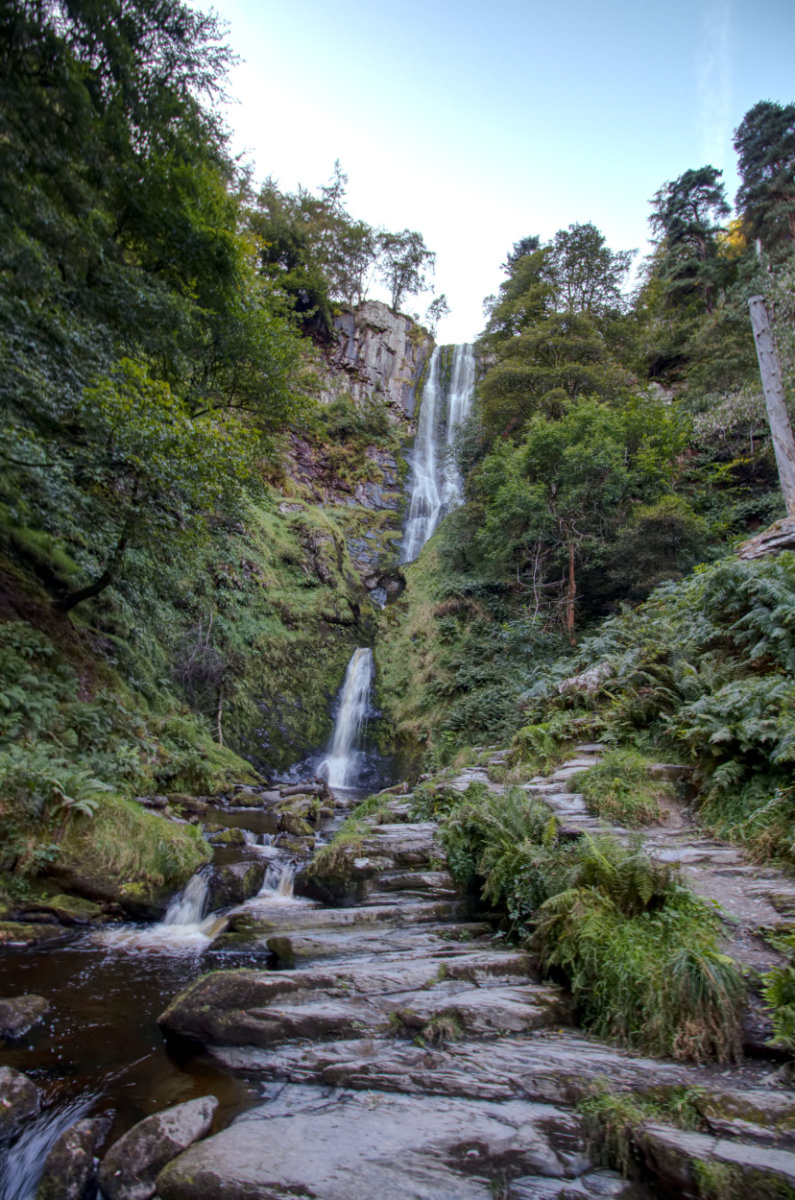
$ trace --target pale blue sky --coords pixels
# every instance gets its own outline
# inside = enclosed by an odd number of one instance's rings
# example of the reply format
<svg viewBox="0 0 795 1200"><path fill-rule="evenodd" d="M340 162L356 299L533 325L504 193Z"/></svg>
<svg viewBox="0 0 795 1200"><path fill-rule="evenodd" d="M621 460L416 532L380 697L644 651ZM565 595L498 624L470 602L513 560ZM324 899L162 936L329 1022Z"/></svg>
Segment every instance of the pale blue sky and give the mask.
<svg viewBox="0 0 795 1200"><path fill-rule="evenodd" d="M237 102L226 111L237 151L246 151L259 181L272 174L287 191L301 184L314 189L329 178L336 157L349 177L348 203L352 215L391 229L417 228L438 256L436 287L447 294L453 313L439 329L440 341L469 341L482 328L481 302L504 278L498 267L514 241L534 232L546 239L572 222L594 221L614 249L646 248L648 201L662 183L708 162L724 169L730 202L737 187L731 132L758 99L795 102L795 0L680 0L642 5L621 0L493 0L489 5L468 0L407 0L394 5L365 0L330 5L327 0L215 0L214 7L228 23L231 47L245 60L231 73L230 90ZM405 306L423 312L428 296Z"/></svg>

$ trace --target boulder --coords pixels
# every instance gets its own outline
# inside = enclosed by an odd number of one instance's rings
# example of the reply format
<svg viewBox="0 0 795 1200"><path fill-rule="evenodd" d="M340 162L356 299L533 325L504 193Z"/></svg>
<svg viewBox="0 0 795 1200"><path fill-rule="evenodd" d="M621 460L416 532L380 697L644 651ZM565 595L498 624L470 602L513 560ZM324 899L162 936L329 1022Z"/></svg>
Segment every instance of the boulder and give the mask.
<svg viewBox="0 0 795 1200"><path fill-rule="evenodd" d="M38 1113L40 1106L40 1094L38 1089L26 1075L10 1067L2 1066L0 1070L0 1143L11 1140L26 1121Z"/></svg>
<svg viewBox="0 0 795 1200"><path fill-rule="evenodd" d="M94 1158L94 1149L99 1138L100 1126L97 1121L84 1119L69 1128L58 1138L47 1157L36 1194L36 1200L94 1200L97 1188L97 1176Z"/></svg>
<svg viewBox="0 0 795 1200"><path fill-rule="evenodd" d="M199 816L203 815L208 807L206 799L202 797L196 797L189 794L181 793L168 793L167 798L168 806L172 808L177 808L184 814Z"/></svg>
<svg viewBox="0 0 795 1200"><path fill-rule="evenodd" d="M309 822L299 815L293 812L285 812L281 814L279 822L280 831L285 832L295 837L313 837L313 829Z"/></svg>
<svg viewBox="0 0 795 1200"><path fill-rule="evenodd" d="M103 1158L99 1173L99 1181L105 1200L150 1200L156 1193L155 1178L168 1163L209 1132L219 1101L211 1095L178 1105L146 1118L133 1127L114 1144Z"/></svg>
<svg viewBox="0 0 795 1200"><path fill-rule="evenodd" d="M223 908L242 903L258 893L262 885L267 864L261 860L251 860L226 865L213 868L212 874L208 889L207 910L211 912Z"/></svg>
<svg viewBox="0 0 795 1200"><path fill-rule="evenodd" d="M9 1043L19 1040L38 1022L49 1009L49 1002L43 997L33 994L26 994L13 998L0 999L0 1037Z"/></svg>

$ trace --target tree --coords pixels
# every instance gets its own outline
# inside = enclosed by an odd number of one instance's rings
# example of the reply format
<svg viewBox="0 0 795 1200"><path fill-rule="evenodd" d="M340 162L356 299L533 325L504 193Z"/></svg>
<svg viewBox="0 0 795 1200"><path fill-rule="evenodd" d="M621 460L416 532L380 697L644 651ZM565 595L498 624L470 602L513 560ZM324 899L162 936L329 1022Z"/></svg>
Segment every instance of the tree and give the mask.
<svg viewBox="0 0 795 1200"><path fill-rule="evenodd" d="M634 251L611 251L600 231L591 223L570 225L567 230L557 231L550 248L549 264L554 284L557 308L566 311L597 315L622 308L621 286L630 268Z"/></svg>
<svg viewBox="0 0 795 1200"><path fill-rule="evenodd" d="M665 303L682 304L695 294L699 294L708 313L713 310L717 288L726 280L729 260L721 254L721 236L724 232L723 222L730 212L726 199L721 171L711 166L705 166L699 169L687 171L675 180L662 186L651 201L654 207L649 224L662 245L654 266L663 282Z"/></svg>
<svg viewBox="0 0 795 1200"><path fill-rule="evenodd" d="M579 576L585 571L598 572L617 530L624 523L633 502L654 499L669 486L676 454L682 450L683 436L672 414L662 406L631 400L620 408L589 397L569 409L559 420L550 420L539 412L528 421L518 444L500 441L473 473L469 489L474 508L481 513L473 541L475 550L498 576L514 579L516 588L528 596L532 615L562 613L564 629L573 639Z"/></svg>
<svg viewBox="0 0 795 1200"><path fill-rule="evenodd" d="M759 238L769 252L785 249L795 241L795 104L784 106L768 101L761 101L750 109L735 132L734 145L739 157L738 165L741 182L736 199L737 208L742 214L747 233L750 238Z"/></svg>
<svg viewBox="0 0 795 1200"><path fill-rule="evenodd" d="M399 233L381 233L379 241L378 274L390 291L392 310L397 312L403 299L409 295L418 295L429 288L428 276L433 274L436 256L426 247L422 234L406 229Z"/></svg>
<svg viewBox="0 0 795 1200"><path fill-rule="evenodd" d="M251 429L229 414L193 415L164 382L152 379L143 365L123 358L112 373L88 387L73 417L75 433L66 461L69 470L91 497L97 541L109 535L109 544L102 572L85 586L69 591L59 599L59 609L69 611L84 600L99 594L117 579L128 547L146 544L156 533L166 531L172 537L191 521L194 528L212 508L230 507L250 474L255 437Z"/></svg>
<svg viewBox="0 0 795 1200"><path fill-rule="evenodd" d="M443 293L433 299L426 310L425 321L431 335L435 338L439 321L449 315L451 310L446 295Z"/></svg>

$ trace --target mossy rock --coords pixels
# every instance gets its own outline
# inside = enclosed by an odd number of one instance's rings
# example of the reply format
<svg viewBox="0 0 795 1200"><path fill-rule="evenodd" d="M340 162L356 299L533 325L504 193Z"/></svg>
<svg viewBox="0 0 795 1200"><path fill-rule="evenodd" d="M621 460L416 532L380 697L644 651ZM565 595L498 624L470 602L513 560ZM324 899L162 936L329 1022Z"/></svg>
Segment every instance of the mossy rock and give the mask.
<svg viewBox="0 0 795 1200"><path fill-rule="evenodd" d="M314 842L314 833L312 825L302 817L292 812L286 812L281 814L279 822L280 831L287 833L295 837L305 838L312 837Z"/></svg>
<svg viewBox="0 0 795 1200"><path fill-rule="evenodd" d="M69 925L86 925L102 920L105 915L102 905L96 902L80 896L62 893L47 895L25 906L27 913L33 911L53 917L62 924Z"/></svg>
<svg viewBox="0 0 795 1200"><path fill-rule="evenodd" d="M41 945L63 941L68 939L70 935L61 924L30 923L9 921L0 921L0 946L23 944L27 946Z"/></svg>
<svg viewBox="0 0 795 1200"><path fill-rule="evenodd" d="M242 829L236 828L224 829L210 835L208 839L211 844L215 846L238 846L246 844L246 839Z"/></svg>

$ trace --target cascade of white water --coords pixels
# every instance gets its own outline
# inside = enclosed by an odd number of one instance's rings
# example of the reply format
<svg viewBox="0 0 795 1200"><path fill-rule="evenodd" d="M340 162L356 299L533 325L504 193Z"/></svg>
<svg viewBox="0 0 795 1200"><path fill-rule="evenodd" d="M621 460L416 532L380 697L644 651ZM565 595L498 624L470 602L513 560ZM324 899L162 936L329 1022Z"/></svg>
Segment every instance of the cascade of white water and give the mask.
<svg viewBox="0 0 795 1200"><path fill-rule="evenodd" d="M461 477L450 452L457 429L469 414L474 393L475 373L475 358L470 344L454 346L449 385L444 389L441 378L442 353L440 347L435 347L430 361L428 375L421 397L419 423L413 451L410 506L406 523L401 557L403 562L414 561L444 515L461 503L463 497Z"/></svg>
<svg viewBox="0 0 795 1200"><path fill-rule="evenodd" d="M168 926L197 926L202 920L207 900L209 881L207 872L199 871L191 877L184 889L172 899L163 918L162 924Z"/></svg>
<svg viewBox="0 0 795 1200"><path fill-rule="evenodd" d="M338 712L329 749L318 769L319 774L325 777L331 787L346 788L355 782L360 755L359 744L361 731L369 710L369 701L373 670L373 652L367 648L357 648L349 661L340 697Z"/></svg>

